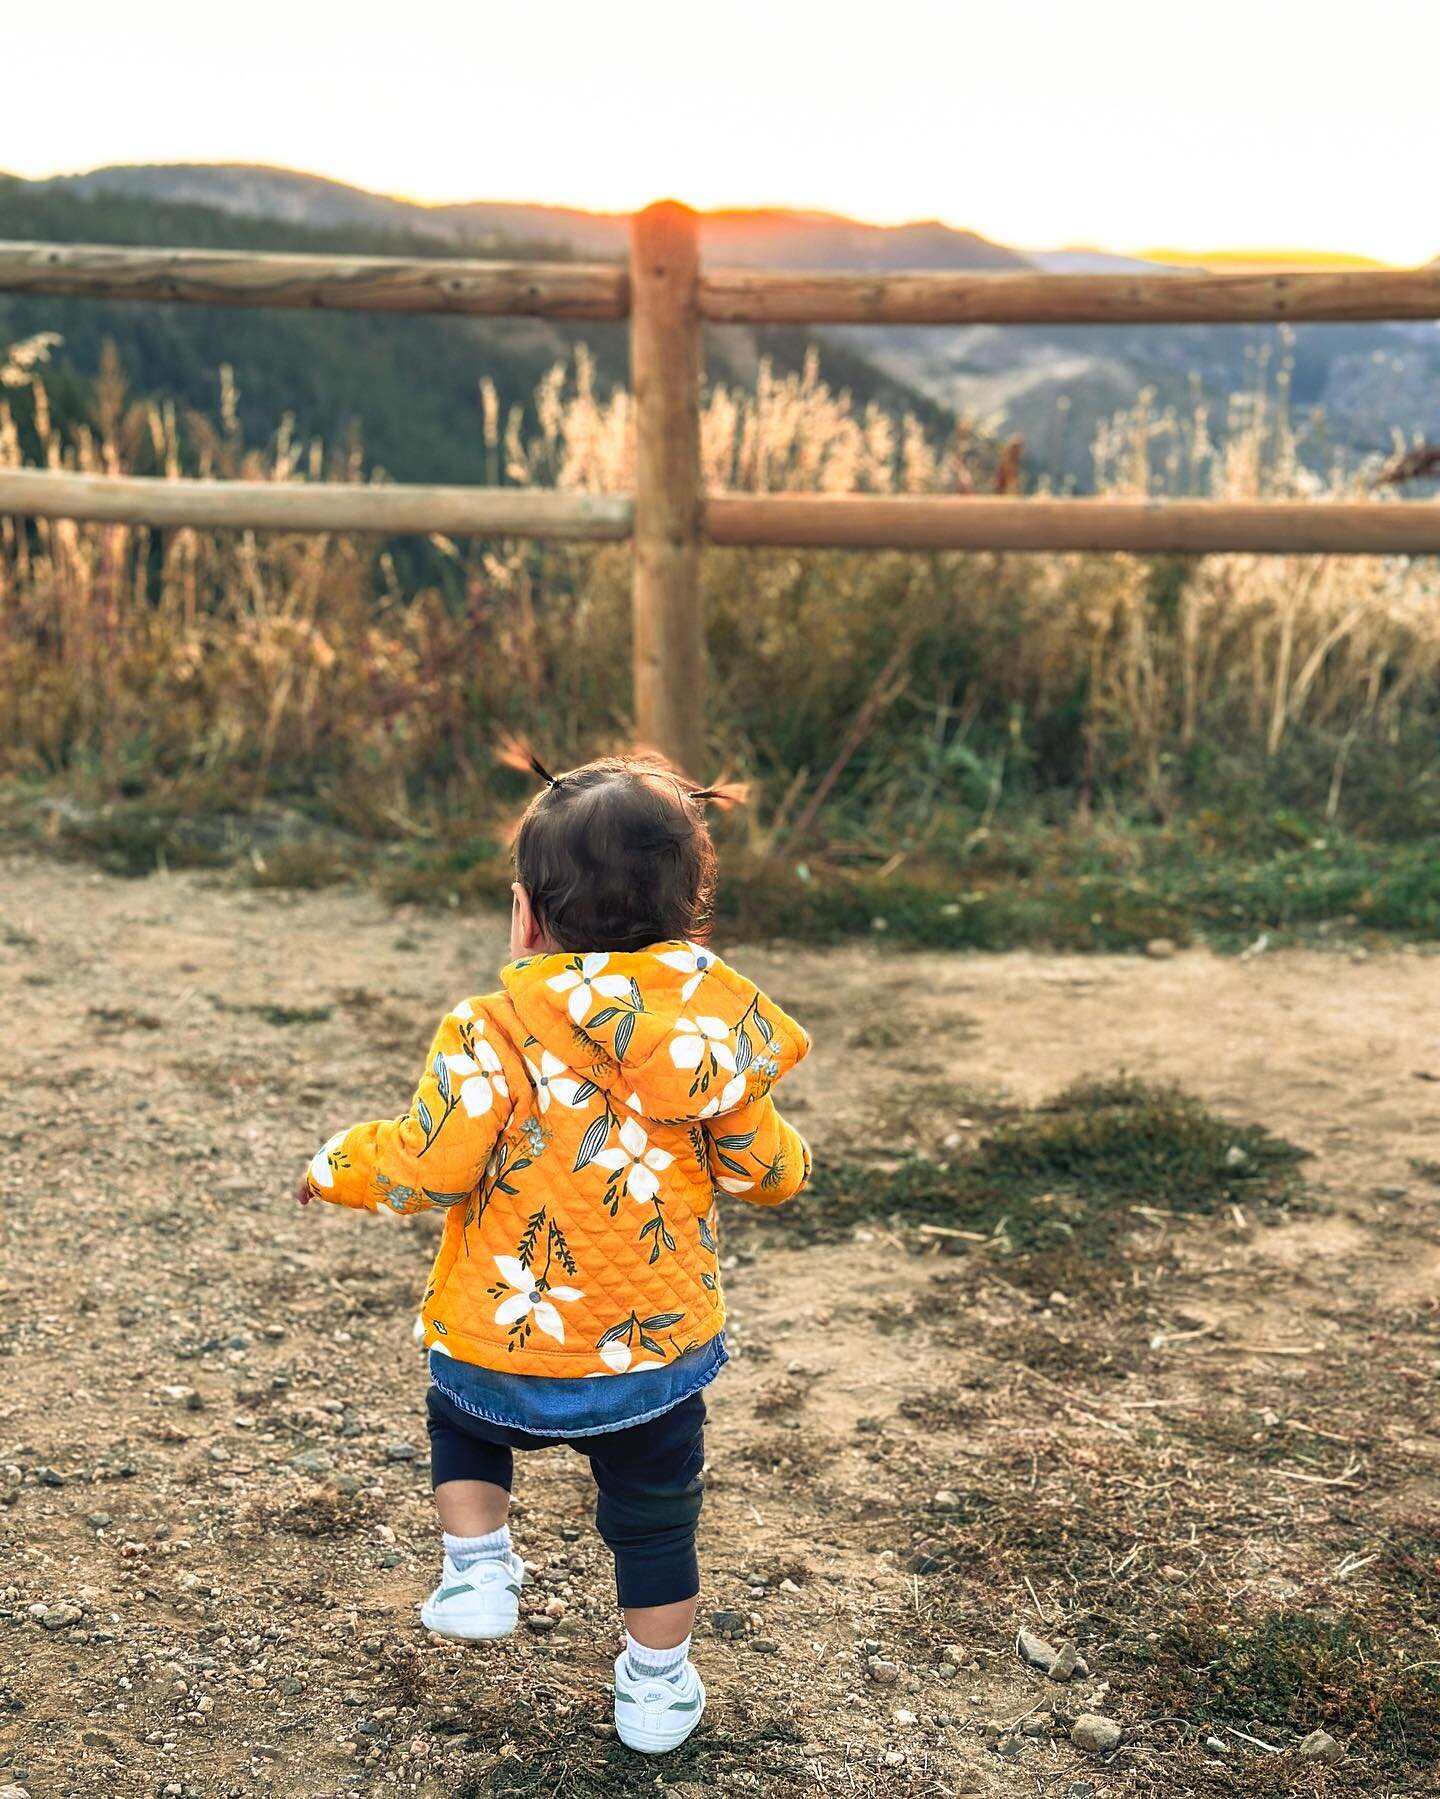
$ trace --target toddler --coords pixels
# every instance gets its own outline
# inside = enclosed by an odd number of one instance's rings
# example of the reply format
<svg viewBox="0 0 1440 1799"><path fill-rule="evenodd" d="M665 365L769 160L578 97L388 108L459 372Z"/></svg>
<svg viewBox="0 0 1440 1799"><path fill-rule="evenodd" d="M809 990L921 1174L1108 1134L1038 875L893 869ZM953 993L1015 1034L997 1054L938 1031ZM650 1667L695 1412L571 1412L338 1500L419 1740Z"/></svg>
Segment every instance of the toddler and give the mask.
<svg viewBox="0 0 1440 1799"><path fill-rule="evenodd" d="M516 1627L523 1570L506 1526L515 1452L565 1443L588 1458L597 1486L596 1525L613 1554L628 1644L615 1663L615 1723L630 1748L657 1754L683 1743L700 1720L706 1691L688 1656L700 1582L695 1542L703 1489L705 1389L725 1363L715 1190L768 1206L793 1196L810 1173L807 1145L777 1113L770 1089L809 1049L804 1031L705 945L716 861L703 807L733 793L693 787L658 757L598 760L557 778L530 759L543 785L515 835L511 957L495 993L460 1001L441 1023L410 1110L395 1121L359 1125L332 1138L314 1158L297 1197L399 1213L444 1208L445 1226L421 1311L431 1379L427 1400L433 1483L443 1539L443 1576L420 1610L427 1629L465 1641L503 1637Z"/></svg>

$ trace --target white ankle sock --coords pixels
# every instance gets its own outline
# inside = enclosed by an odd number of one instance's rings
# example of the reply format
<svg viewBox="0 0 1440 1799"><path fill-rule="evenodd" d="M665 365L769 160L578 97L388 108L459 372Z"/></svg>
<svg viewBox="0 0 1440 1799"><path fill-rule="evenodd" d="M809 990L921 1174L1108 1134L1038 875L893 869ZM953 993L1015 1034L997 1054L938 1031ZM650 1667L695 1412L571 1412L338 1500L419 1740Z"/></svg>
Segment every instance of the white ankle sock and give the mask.
<svg viewBox="0 0 1440 1799"><path fill-rule="evenodd" d="M688 1636L681 1644L669 1649L656 1649L643 1645L627 1632L627 1660L632 1677L638 1679L666 1679L678 1673L688 1658L692 1638Z"/></svg>
<svg viewBox="0 0 1440 1799"><path fill-rule="evenodd" d="M443 1532L443 1548L458 1571L463 1572L472 1565L485 1560L502 1559L510 1553L511 1541L508 1525L502 1525L497 1531L484 1535L471 1537L455 1536L448 1532Z"/></svg>

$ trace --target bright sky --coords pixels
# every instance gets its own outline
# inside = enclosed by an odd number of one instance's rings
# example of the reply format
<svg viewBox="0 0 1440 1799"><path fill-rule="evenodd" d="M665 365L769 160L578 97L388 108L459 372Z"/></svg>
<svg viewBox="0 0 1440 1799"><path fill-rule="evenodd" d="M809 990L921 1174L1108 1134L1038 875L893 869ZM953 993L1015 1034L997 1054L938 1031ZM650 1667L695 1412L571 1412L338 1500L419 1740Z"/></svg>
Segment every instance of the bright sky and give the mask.
<svg viewBox="0 0 1440 1799"><path fill-rule="evenodd" d="M1019 246L1318 248L1413 263L1440 255L1440 212L1433 203L1435 73L1440 64L1440 0L820 0L350 0L248 0L238 8L175 0L69 0L63 7L6 7L0 169L35 176L117 162L250 161L288 165L416 199L511 198L625 211L666 194L703 206L775 204L840 211L884 222L934 216Z"/></svg>

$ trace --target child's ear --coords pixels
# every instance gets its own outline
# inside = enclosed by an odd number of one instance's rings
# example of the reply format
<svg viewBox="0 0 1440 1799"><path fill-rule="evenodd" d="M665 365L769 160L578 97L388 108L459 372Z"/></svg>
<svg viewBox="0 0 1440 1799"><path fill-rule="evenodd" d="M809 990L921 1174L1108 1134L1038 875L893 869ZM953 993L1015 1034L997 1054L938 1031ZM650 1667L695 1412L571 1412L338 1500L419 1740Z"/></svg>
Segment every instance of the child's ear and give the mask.
<svg viewBox="0 0 1440 1799"><path fill-rule="evenodd" d="M512 938L518 953L531 953L544 947L545 938L528 893L524 886L517 882L512 884L513 905L512 910Z"/></svg>

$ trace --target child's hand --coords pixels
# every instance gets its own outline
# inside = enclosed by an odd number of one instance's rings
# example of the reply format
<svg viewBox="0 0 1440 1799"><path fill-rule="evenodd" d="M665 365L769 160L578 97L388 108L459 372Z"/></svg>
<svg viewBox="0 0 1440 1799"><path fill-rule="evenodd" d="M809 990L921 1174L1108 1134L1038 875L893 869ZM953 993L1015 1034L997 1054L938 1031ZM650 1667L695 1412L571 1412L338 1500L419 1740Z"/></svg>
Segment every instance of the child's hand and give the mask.
<svg viewBox="0 0 1440 1799"><path fill-rule="evenodd" d="M302 1176L299 1181L294 1194L297 1203L303 1207L309 1205L311 1198L308 1182L308 1177Z"/></svg>

